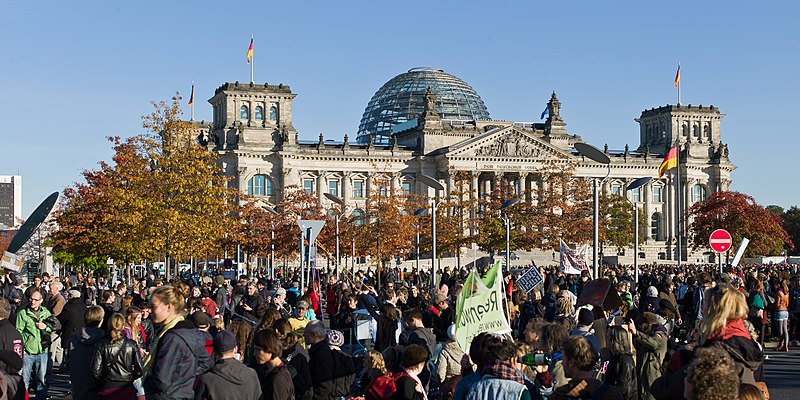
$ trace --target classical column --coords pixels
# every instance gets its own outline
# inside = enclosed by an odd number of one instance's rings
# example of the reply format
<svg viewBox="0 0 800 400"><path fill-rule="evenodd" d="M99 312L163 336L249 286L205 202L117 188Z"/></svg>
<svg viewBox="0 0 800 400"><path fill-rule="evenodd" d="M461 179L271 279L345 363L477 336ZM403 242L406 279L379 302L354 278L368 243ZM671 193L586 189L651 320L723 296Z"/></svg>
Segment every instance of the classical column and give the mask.
<svg viewBox="0 0 800 400"><path fill-rule="evenodd" d="M341 190L340 196L342 199L346 207L348 201L350 197L351 176L352 176L351 172L345 170L342 174L341 182L341 186L340 190Z"/></svg>
<svg viewBox="0 0 800 400"><path fill-rule="evenodd" d="M325 177L326 173L325 171L318 171L317 182L317 192L318 200L321 204L322 202L324 197L324 193L327 192L326 183Z"/></svg>
<svg viewBox="0 0 800 400"><path fill-rule="evenodd" d="M475 172L471 173L471 197L476 200L479 196L479 178L480 172Z"/></svg>
<svg viewBox="0 0 800 400"><path fill-rule="evenodd" d="M530 191L528 179L529 173L527 172L520 172L520 189L521 191L520 200L527 202L531 201L530 195Z"/></svg>

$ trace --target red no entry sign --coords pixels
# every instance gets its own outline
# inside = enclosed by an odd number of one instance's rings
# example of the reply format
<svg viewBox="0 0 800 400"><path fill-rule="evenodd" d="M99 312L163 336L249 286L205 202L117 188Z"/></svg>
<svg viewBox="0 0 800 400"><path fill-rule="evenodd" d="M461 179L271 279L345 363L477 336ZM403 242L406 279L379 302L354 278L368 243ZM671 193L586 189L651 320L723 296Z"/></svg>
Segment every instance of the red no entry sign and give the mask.
<svg viewBox="0 0 800 400"><path fill-rule="evenodd" d="M729 232L723 229L717 229L710 234L709 243L712 250L718 253L722 253L728 251L732 244L732 238Z"/></svg>

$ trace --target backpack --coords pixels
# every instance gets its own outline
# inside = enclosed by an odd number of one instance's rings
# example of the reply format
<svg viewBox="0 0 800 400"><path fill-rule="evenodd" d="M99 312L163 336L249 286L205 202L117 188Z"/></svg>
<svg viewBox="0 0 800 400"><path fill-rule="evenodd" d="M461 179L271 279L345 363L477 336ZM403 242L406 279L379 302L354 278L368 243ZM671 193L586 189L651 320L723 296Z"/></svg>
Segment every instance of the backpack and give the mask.
<svg viewBox="0 0 800 400"><path fill-rule="evenodd" d="M384 400L391 399L396 389L396 383L399 378L403 376L408 376L407 372L401 372L403 373L386 374L376 377L368 386L364 393L365 400Z"/></svg>

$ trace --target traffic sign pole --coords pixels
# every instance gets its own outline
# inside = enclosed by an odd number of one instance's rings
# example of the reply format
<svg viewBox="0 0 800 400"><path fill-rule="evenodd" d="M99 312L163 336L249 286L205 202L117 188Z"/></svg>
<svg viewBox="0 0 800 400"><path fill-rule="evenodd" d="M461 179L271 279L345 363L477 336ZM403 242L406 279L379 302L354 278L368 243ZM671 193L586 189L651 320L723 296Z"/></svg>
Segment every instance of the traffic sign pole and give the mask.
<svg viewBox="0 0 800 400"><path fill-rule="evenodd" d="M732 238L729 232L723 229L717 229L710 234L709 240L709 244L713 251L717 253L718 255L719 272L722 273L722 254L728 251L732 244Z"/></svg>

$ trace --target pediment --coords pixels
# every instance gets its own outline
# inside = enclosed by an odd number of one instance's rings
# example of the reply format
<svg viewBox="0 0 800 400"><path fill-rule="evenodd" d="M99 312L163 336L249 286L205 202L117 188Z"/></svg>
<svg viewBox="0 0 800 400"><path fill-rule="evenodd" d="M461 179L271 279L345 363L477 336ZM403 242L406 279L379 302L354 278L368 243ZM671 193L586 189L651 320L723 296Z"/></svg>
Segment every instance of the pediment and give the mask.
<svg viewBox="0 0 800 400"><path fill-rule="evenodd" d="M447 155L461 157L489 157L506 159L510 158L539 159L566 158L570 157L567 153L530 133L511 127L503 127L494 129L448 148Z"/></svg>

